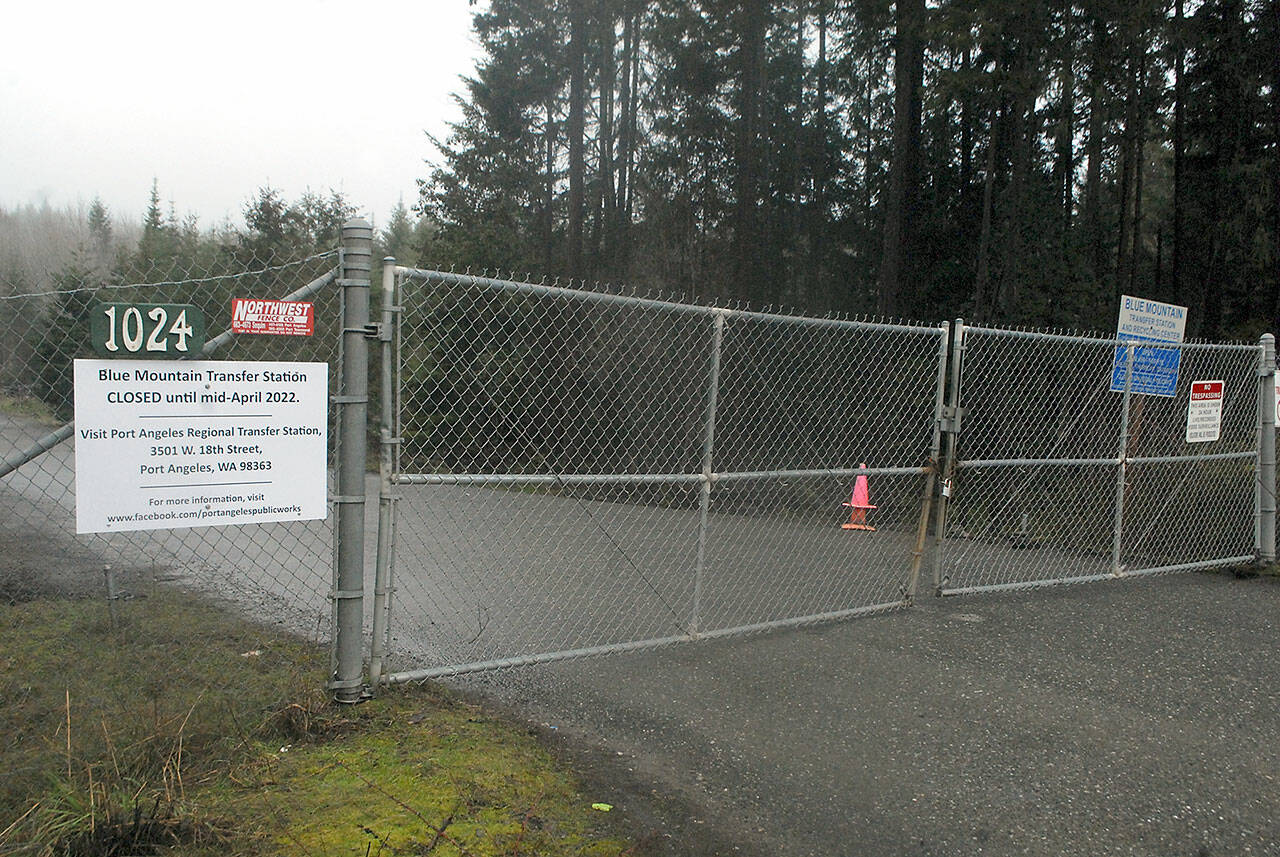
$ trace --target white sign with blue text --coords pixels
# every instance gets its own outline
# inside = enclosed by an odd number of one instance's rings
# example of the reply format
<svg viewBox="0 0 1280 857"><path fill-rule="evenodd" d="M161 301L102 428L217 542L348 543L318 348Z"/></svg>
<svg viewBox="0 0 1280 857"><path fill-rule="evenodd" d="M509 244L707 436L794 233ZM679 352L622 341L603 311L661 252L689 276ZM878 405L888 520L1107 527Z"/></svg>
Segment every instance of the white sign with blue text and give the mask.
<svg viewBox="0 0 1280 857"><path fill-rule="evenodd" d="M74 360L76 533L114 532L325 519L327 515L327 443L328 367L325 363L206 361L94 360Z"/></svg>
<svg viewBox="0 0 1280 857"><path fill-rule="evenodd" d="M1110 392L1124 392L1128 380L1131 393L1172 397L1176 395L1181 349L1161 348L1145 343L1181 343L1184 337L1187 312L1186 307L1125 295L1121 299L1116 338L1124 342L1144 343L1133 347L1133 368L1128 367L1126 358L1127 347L1117 346L1115 350ZM1127 378L1131 371L1132 379Z"/></svg>

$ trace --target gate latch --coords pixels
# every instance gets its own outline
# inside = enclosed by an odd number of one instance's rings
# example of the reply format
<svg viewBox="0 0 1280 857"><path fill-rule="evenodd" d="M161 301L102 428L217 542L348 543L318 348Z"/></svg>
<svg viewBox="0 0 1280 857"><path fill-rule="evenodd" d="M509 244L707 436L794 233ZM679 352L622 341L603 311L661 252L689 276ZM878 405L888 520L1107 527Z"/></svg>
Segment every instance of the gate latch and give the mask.
<svg viewBox="0 0 1280 857"><path fill-rule="evenodd" d="M367 338L385 342L391 341L391 327L380 322L371 322L363 327L363 334Z"/></svg>
<svg viewBox="0 0 1280 857"><path fill-rule="evenodd" d="M961 418L965 409L958 406L944 406L942 413L942 417L940 427L943 432L956 433L960 432Z"/></svg>

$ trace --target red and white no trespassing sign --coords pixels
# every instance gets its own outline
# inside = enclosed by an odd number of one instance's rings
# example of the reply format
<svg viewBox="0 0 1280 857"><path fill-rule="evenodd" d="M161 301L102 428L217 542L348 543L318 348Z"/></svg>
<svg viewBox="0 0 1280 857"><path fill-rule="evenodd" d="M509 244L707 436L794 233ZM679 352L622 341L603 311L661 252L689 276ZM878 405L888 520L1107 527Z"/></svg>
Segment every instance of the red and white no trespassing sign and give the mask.
<svg viewBox="0 0 1280 857"><path fill-rule="evenodd" d="M1197 380L1192 383L1189 399L1185 440L1189 443L1217 441L1220 437L1221 421L1224 397L1224 382L1220 380Z"/></svg>
<svg viewBox="0 0 1280 857"><path fill-rule="evenodd" d="M232 329L237 333L311 336L314 332L314 308L311 302L303 302L234 298L233 303Z"/></svg>

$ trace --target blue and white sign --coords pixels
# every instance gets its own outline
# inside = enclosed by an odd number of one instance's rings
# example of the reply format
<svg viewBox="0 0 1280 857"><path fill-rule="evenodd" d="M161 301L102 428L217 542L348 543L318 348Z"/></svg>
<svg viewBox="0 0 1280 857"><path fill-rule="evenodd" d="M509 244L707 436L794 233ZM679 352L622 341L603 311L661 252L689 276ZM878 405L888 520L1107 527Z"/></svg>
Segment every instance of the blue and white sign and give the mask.
<svg viewBox="0 0 1280 857"><path fill-rule="evenodd" d="M1184 337L1187 311L1186 307L1124 295L1121 299L1116 337L1122 341L1140 343L1181 343ZM1176 395L1181 350L1142 345L1135 347L1130 388L1131 393L1172 397ZM1126 359L1127 347L1117 346L1115 350L1110 392L1124 392L1129 369Z"/></svg>

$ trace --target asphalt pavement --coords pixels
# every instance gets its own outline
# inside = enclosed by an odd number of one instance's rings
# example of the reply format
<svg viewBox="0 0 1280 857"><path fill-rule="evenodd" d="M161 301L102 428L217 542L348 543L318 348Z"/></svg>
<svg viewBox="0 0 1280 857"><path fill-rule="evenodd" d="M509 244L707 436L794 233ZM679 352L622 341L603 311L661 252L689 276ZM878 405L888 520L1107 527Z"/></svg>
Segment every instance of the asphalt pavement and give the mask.
<svg viewBox="0 0 1280 857"><path fill-rule="evenodd" d="M1237 579L1228 574L1183 574L987 596L923 600L912 609L822 627L535 667L452 682L533 722L554 742L574 749L600 794L673 853L789 855L1280 855L1280 661L1277 657L1280 582L1273 578Z"/></svg>

